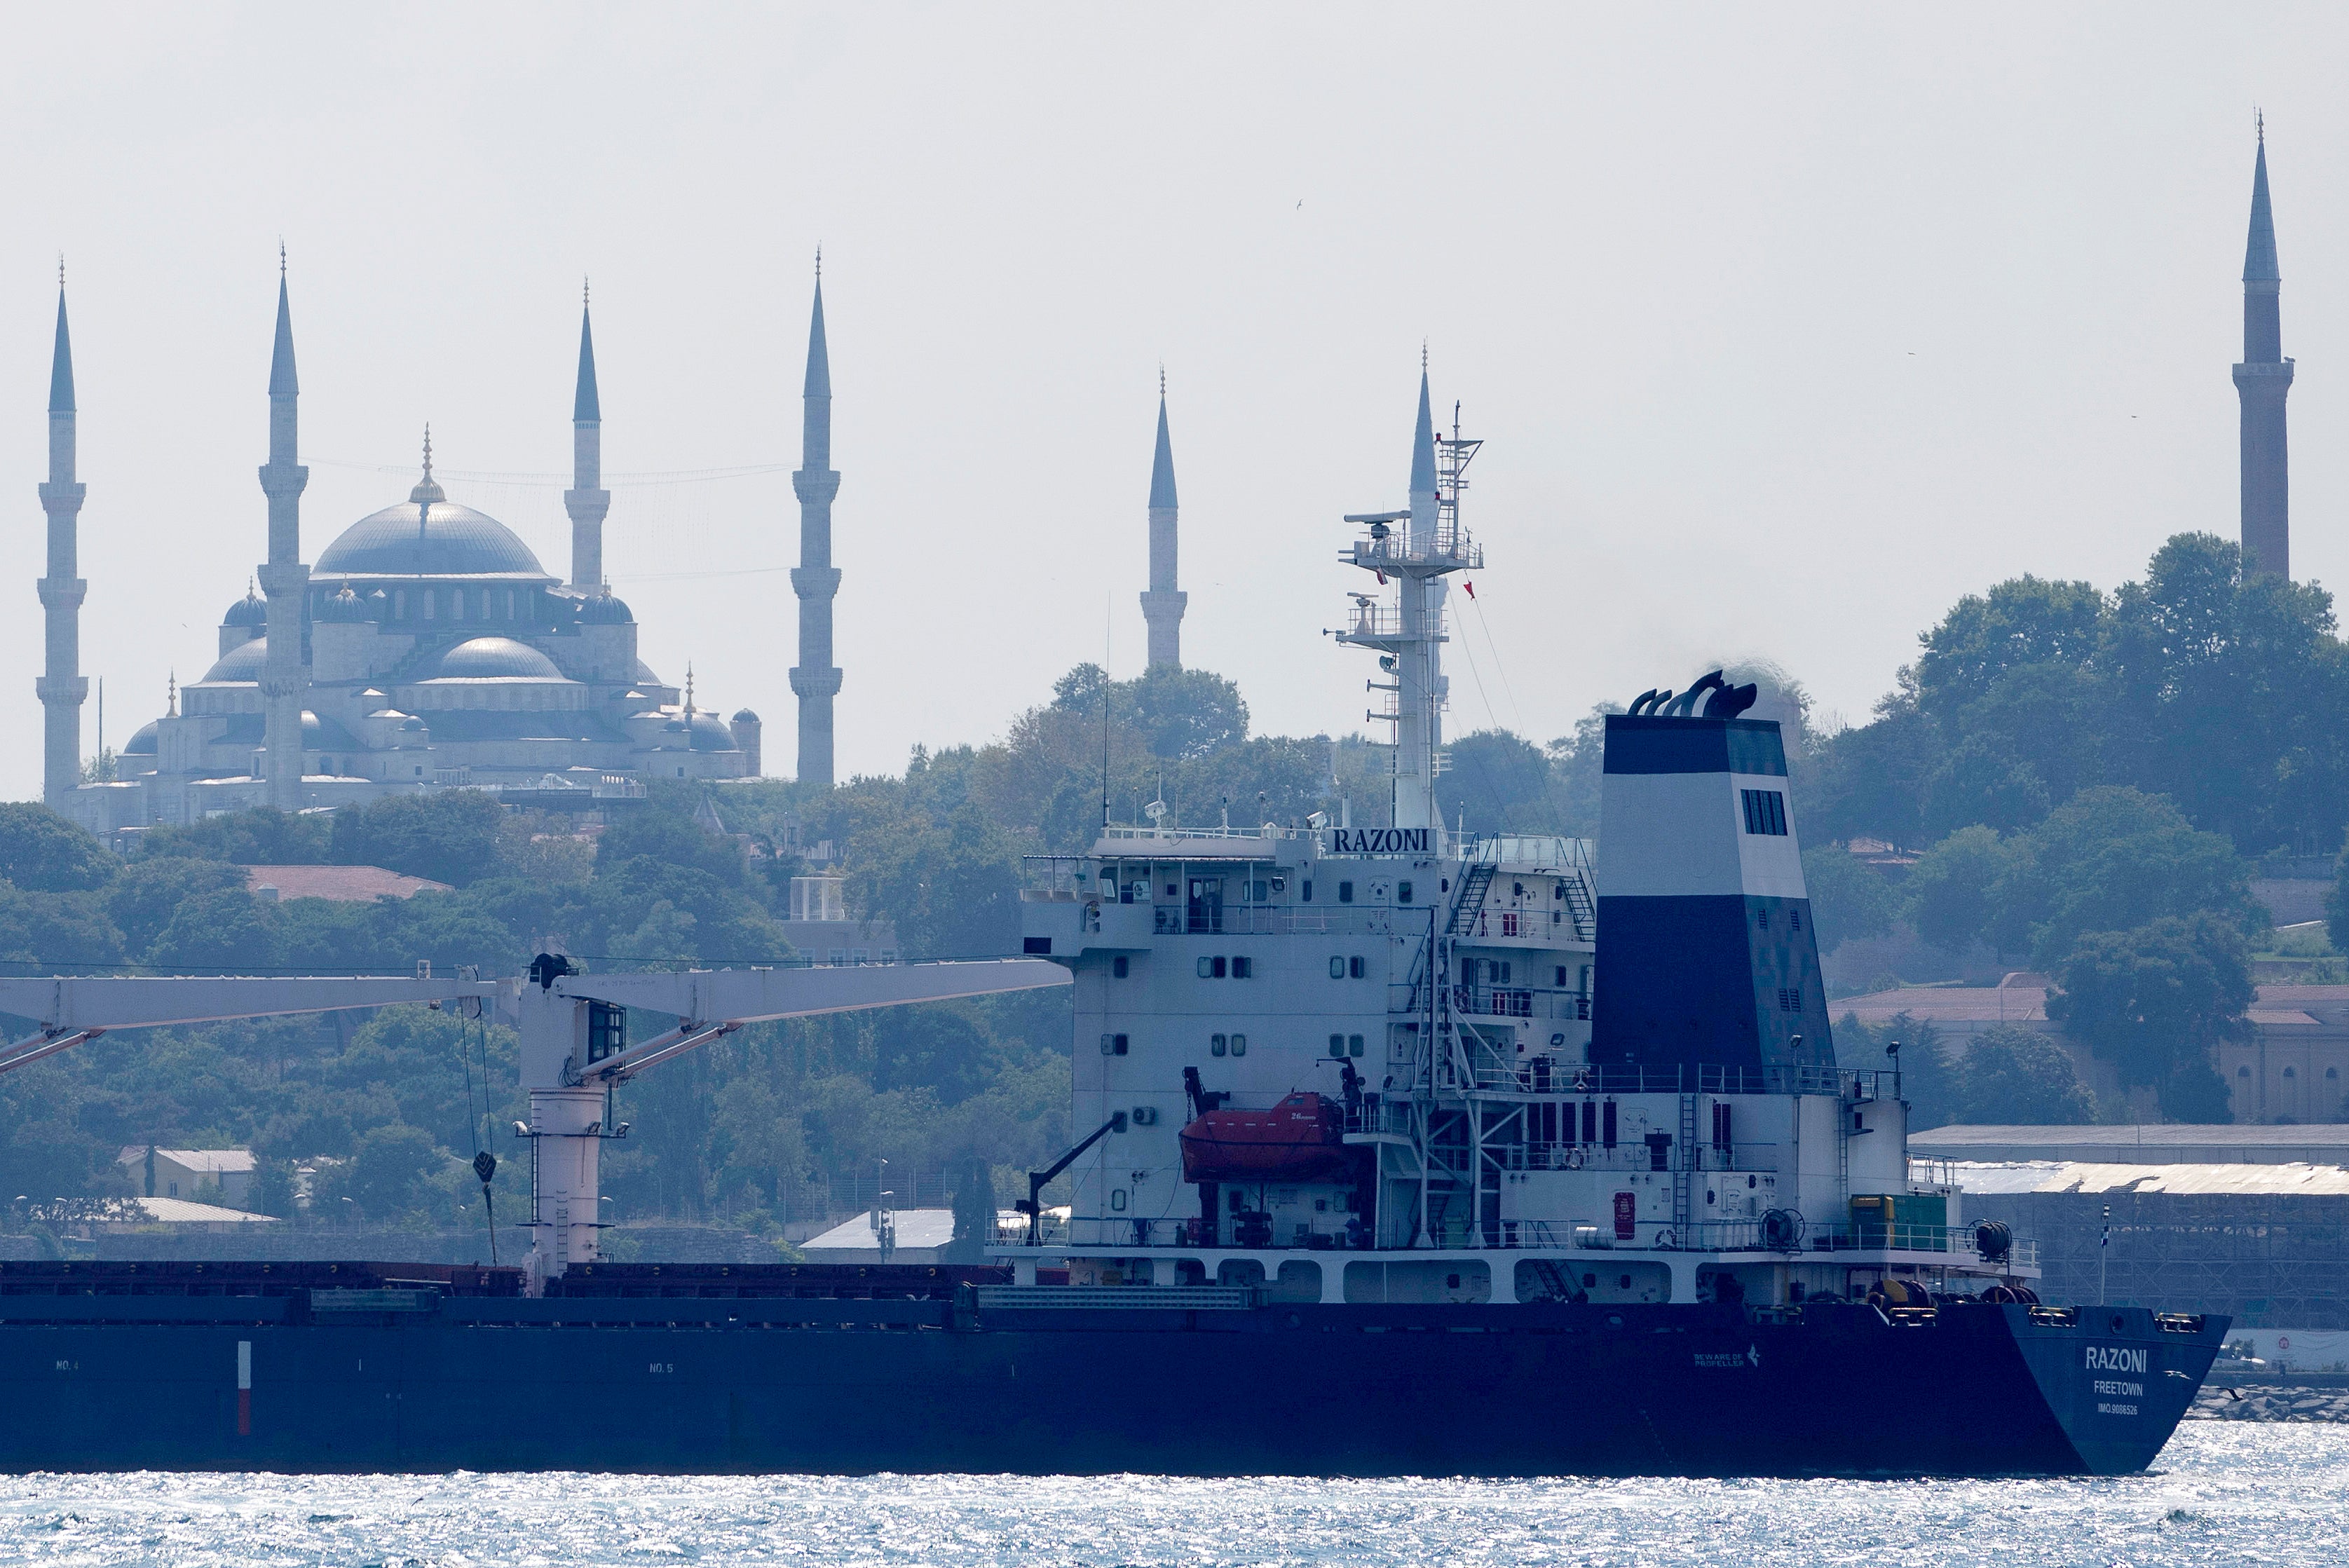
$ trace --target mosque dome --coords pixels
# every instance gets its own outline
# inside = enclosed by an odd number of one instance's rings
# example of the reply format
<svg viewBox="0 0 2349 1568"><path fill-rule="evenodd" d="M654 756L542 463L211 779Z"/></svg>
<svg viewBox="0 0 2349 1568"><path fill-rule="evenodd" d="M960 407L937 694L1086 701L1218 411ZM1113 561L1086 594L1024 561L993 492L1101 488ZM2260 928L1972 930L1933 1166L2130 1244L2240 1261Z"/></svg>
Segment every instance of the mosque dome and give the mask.
<svg viewBox="0 0 2349 1568"><path fill-rule="evenodd" d="M502 523L473 509L435 498L388 507L353 523L319 558L314 576L525 576L543 579L549 577L531 550Z"/></svg>
<svg viewBox="0 0 2349 1568"><path fill-rule="evenodd" d="M631 678L633 684L639 687L660 688L664 684L645 662L638 660Z"/></svg>
<svg viewBox="0 0 2349 1568"><path fill-rule="evenodd" d="M428 680L560 681L566 679L554 662L539 650L512 638L484 635L459 644L441 655Z"/></svg>
<svg viewBox="0 0 2349 1568"><path fill-rule="evenodd" d="M361 600L347 583L339 593L330 597L318 612L317 618L323 622L357 623L369 619L367 603Z"/></svg>
<svg viewBox="0 0 2349 1568"><path fill-rule="evenodd" d="M210 685L227 683L258 683L264 673L266 656L266 636L256 636L233 649L214 665L198 684Z"/></svg>
<svg viewBox="0 0 2349 1568"><path fill-rule="evenodd" d="M715 714L697 711L690 722L690 748L697 751L730 751L737 749L735 739L728 727Z"/></svg>
<svg viewBox="0 0 2349 1568"><path fill-rule="evenodd" d="M732 717L732 723L757 725L761 722L754 711L746 707L737 711Z"/></svg>
<svg viewBox="0 0 2349 1568"><path fill-rule="evenodd" d="M585 624L623 624L633 621L632 613L625 602L606 592L588 598L581 605L579 618Z"/></svg>
<svg viewBox="0 0 2349 1568"><path fill-rule="evenodd" d="M119 755L122 757L155 757L159 748L159 723L151 721L140 729L124 744Z"/></svg>
<svg viewBox="0 0 2349 1568"><path fill-rule="evenodd" d="M262 626L266 624L266 603L249 587L247 594L230 607L222 618L222 625L235 627Z"/></svg>

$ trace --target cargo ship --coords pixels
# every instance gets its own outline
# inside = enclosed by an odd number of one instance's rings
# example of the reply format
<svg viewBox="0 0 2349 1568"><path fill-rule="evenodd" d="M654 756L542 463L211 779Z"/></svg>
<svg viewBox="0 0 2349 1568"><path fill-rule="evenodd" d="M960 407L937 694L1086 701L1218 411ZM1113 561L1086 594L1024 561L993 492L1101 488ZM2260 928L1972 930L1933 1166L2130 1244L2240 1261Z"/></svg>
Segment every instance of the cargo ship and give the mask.
<svg viewBox="0 0 2349 1568"><path fill-rule="evenodd" d="M1387 799L1257 827L1104 824L1088 853L1039 858L1021 907L1023 959L1002 964L588 976L552 954L510 981L0 981L0 1007L40 1025L0 1057L5 1071L108 1026L427 998L499 1009L520 1027L533 1192L530 1255L513 1270L343 1264L0 1264L0 1466L13 1470L586 1470L1393 1475L2123 1474L2151 1464L2200 1387L2228 1325L2217 1316L2040 1302L2033 1242L1967 1218L1948 1173L1910 1159L1897 1049L1882 1066L1842 1066L1834 1048L1779 727L1720 671L1607 718L1599 841L1467 833L1441 814L1448 579L1485 563L1458 511L1475 441L1436 433L1423 377L1406 509L1350 516L1341 562L1373 577L1334 634L1376 659L1374 718L1392 727ZM1040 1172L982 1266L697 1266L601 1261L595 1170L615 1083L754 1020L1047 984L1074 985L1073 1148ZM675 1016L675 1029L630 1044L628 1008ZM1065 1210L1042 1196L1065 1173Z"/></svg>

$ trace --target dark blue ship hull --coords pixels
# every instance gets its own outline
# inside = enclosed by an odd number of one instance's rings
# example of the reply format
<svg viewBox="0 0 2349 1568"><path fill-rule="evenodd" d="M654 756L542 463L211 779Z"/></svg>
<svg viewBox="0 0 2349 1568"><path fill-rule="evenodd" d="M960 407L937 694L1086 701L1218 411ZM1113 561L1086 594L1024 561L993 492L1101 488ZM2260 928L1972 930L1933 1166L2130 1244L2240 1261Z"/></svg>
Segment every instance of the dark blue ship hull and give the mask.
<svg viewBox="0 0 2349 1568"><path fill-rule="evenodd" d="M399 1311L321 1310L298 1288L279 1295L0 1294L0 1470L939 1472L1532 1476L1577 1473L1702 1475L2122 1473L2150 1464L2198 1392L2226 1323L2123 1309L1963 1305L1891 1315L1854 1305L1776 1313L1730 1307L1272 1305L1239 1310L979 1310L972 1300L786 1296L434 1296Z"/></svg>

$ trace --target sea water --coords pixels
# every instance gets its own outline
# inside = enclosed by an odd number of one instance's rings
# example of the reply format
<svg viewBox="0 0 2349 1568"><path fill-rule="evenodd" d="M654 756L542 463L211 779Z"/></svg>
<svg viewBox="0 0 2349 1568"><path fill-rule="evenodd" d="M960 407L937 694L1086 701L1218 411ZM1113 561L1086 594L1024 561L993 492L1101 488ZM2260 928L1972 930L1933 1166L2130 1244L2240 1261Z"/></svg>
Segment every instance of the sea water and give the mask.
<svg viewBox="0 0 2349 1568"><path fill-rule="evenodd" d="M2342 1564L2349 1562L2349 1427L2194 1422L2182 1427L2150 1473L2116 1479L1967 1481L1398 1480L946 1478L657 1478L577 1474L307 1477L144 1474L0 1479L0 1563L253 1565L724 1564L1654 1564L1661 1568L1768 1564L1973 1565Z"/></svg>

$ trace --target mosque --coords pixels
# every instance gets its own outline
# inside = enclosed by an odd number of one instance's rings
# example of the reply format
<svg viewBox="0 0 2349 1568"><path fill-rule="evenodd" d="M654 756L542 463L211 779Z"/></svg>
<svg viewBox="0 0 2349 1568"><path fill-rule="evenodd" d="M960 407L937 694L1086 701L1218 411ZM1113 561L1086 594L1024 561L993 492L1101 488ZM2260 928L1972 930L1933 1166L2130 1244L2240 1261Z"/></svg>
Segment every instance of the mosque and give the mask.
<svg viewBox="0 0 2349 1568"><path fill-rule="evenodd" d="M405 499L352 522L308 566L299 559L299 497L308 474L296 459L298 391L289 299L282 275L270 384L270 460L260 471L270 514L268 562L220 624L215 662L124 745L111 782L81 782L78 713L88 685L78 670L78 612L88 586L77 574L74 376L61 284L50 401L50 478L40 491L49 520L49 572L38 586L47 619L47 672L36 685L46 710L45 799L54 808L101 833L264 805L288 810L339 806L390 793L468 786L506 792L585 791L579 799L640 794L648 779L732 779L761 774L761 721L747 708L724 720L692 687L667 682L639 657L637 622L604 580L600 544L611 495L600 483L600 409L590 323L584 304L574 420L574 480L564 498L574 528L568 581L550 572L515 533L486 513L450 500L433 476L428 429L419 478ZM830 385L818 279L807 378L808 463L793 477L802 501L803 556L810 522L822 525L817 576L801 581L803 664L792 684L819 688L820 716L802 689L802 765L808 760L810 717L819 717L824 781L830 782L831 698L840 681L831 664L829 507L840 476L828 470ZM811 597L821 597L820 635L809 642Z"/></svg>

